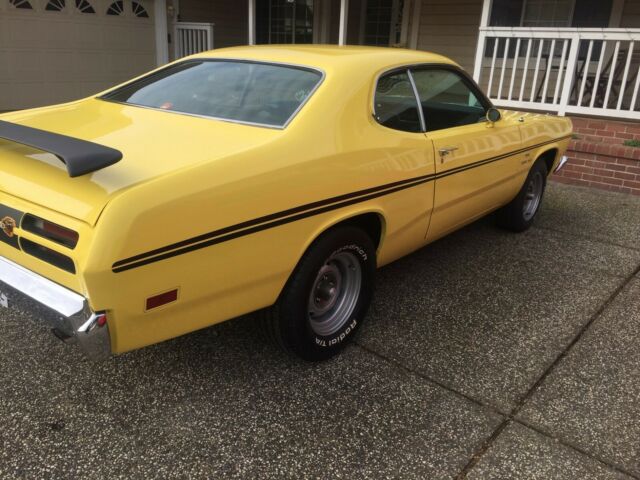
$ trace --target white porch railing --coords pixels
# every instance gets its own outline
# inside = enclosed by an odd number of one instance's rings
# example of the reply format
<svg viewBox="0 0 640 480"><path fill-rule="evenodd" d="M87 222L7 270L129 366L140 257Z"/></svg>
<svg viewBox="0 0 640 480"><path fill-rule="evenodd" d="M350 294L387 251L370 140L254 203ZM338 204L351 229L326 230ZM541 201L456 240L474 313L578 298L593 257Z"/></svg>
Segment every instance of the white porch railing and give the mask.
<svg viewBox="0 0 640 480"><path fill-rule="evenodd" d="M214 23L177 22L175 25L174 39L175 51L175 59L209 50L214 49Z"/></svg>
<svg viewBox="0 0 640 480"><path fill-rule="evenodd" d="M638 100L638 93L640 86L640 29L606 29L481 27L474 71L474 77L495 104L502 107L550 111L563 115L570 113L633 119L640 119L640 107Z"/></svg>

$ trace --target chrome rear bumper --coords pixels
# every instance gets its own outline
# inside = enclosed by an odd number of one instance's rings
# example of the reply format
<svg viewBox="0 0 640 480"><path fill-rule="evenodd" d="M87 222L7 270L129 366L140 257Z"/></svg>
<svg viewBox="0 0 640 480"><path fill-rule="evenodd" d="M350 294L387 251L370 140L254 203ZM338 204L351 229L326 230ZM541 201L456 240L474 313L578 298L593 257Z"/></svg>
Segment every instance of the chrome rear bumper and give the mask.
<svg viewBox="0 0 640 480"><path fill-rule="evenodd" d="M565 156L562 156L560 161L554 171L554 173L558 172L561 168L562 169L568 160L568 158L565 154Z"/></svg>
<svg viewBox="0 0 640 480"><path fill-rule="evenodd" d="M56 336L69 343L76 343L86 356L93 360L101 360L107 358L112 354L108 326L104 321L104 313L93 312L89 306L86 298L62 286L16 264L4 257L0 257L0 312L5 308L14 309L30 313L52 327Z"/></svg>

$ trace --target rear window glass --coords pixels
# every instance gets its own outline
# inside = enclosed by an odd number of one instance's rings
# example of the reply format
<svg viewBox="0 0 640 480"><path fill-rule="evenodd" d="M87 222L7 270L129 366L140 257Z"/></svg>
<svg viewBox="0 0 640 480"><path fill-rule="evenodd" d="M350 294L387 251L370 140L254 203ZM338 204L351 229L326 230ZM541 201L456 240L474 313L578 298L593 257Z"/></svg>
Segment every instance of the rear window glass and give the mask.
<svg viewBox="0 0 640 480"><path fill-rule="evenodd" d="M142 78L104 95L101 99L135 105L232 121L284 128L309 97L322 79L322 75L317 71L300 67L250 62L201 60L203 61L188 61L171 66Z"/></svg>

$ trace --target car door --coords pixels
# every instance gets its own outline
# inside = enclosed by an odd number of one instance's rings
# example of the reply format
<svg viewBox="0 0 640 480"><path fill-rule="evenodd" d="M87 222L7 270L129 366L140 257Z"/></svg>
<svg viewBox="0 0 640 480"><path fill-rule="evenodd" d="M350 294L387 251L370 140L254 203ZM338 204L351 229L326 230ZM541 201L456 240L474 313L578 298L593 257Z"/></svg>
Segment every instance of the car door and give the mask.
<svg viewBox="0 0 640 480"><path fill-rule="evenodd" d="M422 108L426 138L432 143L436 160L436 173L434 207L427 237L428 241L438 238L478 218L504 204L517 192L518 172L522 170L523 153L516 153L521 147L521 137L517 122L504 119L494 122L488 122L485 115L491 104L470 79L456 67L439 65L413 68L411 73Z"/></svg>

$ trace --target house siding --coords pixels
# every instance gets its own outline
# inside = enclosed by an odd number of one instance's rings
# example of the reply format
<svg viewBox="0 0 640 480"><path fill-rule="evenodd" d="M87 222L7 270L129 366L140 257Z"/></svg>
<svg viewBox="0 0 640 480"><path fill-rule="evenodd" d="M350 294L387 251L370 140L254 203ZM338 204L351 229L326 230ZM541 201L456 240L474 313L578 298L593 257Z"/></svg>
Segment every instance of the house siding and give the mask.
<svg viewBox="0 0 640 480"><path fill-rule="evenodd" d="M442 54L453 59L469 72L472 72L477 43L479 27L482 9L482 0L423 0L421 6L417 48Z"/></svg>
<svg viewBox="0 0 640 480"><path fill-rule="evenodd" d="M214 23L214 47L217 48L247 44L248 38L248 7L247 2L219 2L208 0L190 0L181 2L180 7L180 21L185 22L195 22Z"/></svg>

